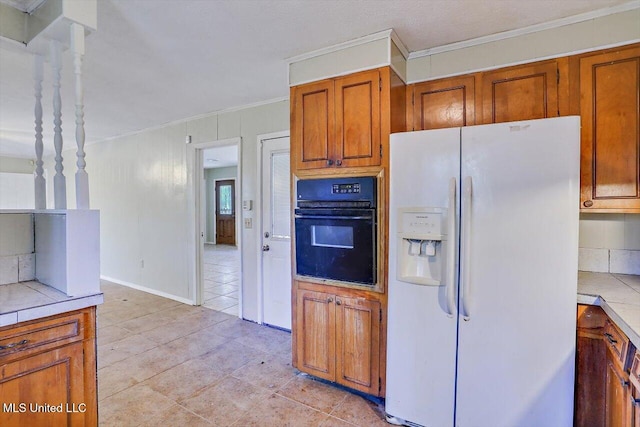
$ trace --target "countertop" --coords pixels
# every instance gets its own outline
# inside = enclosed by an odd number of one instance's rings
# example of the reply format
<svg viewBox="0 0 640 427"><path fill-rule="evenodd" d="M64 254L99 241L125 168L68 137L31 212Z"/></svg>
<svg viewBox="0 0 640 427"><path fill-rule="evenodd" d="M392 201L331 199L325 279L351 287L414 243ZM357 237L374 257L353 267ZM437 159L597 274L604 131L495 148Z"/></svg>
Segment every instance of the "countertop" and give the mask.
<svg viewBox="0 0 640 427"><path fill-rule="evenodd" d="M14 324L25 321L37 319L92 306L102 304L104 299L102 293L71 297L51 287L35 281L29 281L4 285L0 285L0 327Z"/></svg>
<svg viewBox="0 0 640 427"><path fill-rule="evenodd" d="M601 306L606 313L629 338L636 348L640 349L640 275L631 275L585 272L579 271L578 276L578 303Z"/></svg>

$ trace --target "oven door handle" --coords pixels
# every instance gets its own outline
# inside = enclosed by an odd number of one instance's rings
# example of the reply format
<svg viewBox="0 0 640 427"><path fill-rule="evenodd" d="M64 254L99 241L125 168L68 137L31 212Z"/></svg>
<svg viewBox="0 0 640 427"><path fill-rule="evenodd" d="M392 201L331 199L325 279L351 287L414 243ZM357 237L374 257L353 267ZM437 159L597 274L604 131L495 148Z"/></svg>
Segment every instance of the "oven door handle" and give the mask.
<svg viewBox="0 0 640 427"><path fill-rule="evenodd" d="M373 219L373 215L361 216L351 216L329 215L295 215L295 219L318 219L341 220L369 220Z"/></svg>

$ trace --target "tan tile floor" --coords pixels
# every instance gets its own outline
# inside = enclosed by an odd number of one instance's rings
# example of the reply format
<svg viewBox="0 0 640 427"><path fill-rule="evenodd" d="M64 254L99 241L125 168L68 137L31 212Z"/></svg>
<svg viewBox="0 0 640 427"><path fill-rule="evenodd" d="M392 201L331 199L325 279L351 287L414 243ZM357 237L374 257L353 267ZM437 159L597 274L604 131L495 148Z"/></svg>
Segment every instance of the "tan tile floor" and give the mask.
<svg viewBox="0 0 640 427"><path fill-rule="evenodd" d="M203 260L204 268L204 307L238 316L238 299L240 268L240 258L239 251L236 246L226 245L214 245L206 244Z"/></svg>
<svg viewBox="0 0 640 427"><path fill-rule="evenodd" d="M248 322L226 313L188 305L104 281L102 287L106 302L98 308L98 377L99 417L101 426L213 426L364 426L388 426L384 420L382 406L339 388L314 380L291 367L291 337L289 333Z"/></svg>

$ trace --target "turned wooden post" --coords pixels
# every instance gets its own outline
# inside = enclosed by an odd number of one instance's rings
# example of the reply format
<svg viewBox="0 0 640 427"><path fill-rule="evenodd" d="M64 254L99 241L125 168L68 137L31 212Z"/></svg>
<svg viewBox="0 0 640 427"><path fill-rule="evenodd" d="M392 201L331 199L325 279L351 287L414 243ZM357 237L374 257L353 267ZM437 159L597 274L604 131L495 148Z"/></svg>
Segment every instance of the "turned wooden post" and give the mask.
<svg viewBox="0 0 640 427"><path fill-rule="evenodd" d="M43 132L42 122L43 112L41 100L42 96L43 67L44 57L40 55L34 55L34 81L35 103L34 113L35 117L35 140L36 162L36 172L34 185L35 195L35 209L46 209L46 184L44 176L43 161Z"/></svg>
<svg viewBox="0 0 640 427"><path fill-rule="evenodd" d="M83 93L82 68L82 64L84 52L84 27L74 22L70 27L71 31L71 46L74 58L75 90L75 107L76 125L77 161L76 163L78 168L75 175L76 191L76 205L77 209L89 209L89 192L88 175L85 169L86 165L84 147L85 141Z"/></svg>
<svg viewBox="0 0 640 427"><path fill-rule="evenodd" d="M54 132L55 164L56 173L54 177L54 201L55 209L66 209L67 205L66 200L66 180L63 171L63 164L62 149L63 145L62 128L61 96L60 92L61 82L61 70L62 66L61 59L61 43L53 39L50 43L50 55L53 77L53 87L54 91L53 96Z"/></svg>

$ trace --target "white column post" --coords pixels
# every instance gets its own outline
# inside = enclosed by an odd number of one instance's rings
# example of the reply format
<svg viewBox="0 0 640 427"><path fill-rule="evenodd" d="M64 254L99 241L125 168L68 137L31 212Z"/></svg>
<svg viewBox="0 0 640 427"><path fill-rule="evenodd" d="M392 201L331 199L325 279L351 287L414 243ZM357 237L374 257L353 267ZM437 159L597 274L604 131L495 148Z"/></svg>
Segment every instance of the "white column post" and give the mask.
<svg viewBox="0 0 640 427"><path fill-rule="evenodd" d="M61 59L61 43L53 39L50 43L50 57L53 75L53 87L54 91L53 96L54 130L55 166L56 173L54 177L54 200L55 209L67 209L66 196L66 180L63 171L63 164L62 149L63 145L62 128L61 96L60 92L61 82L61 70L62 66Z"/></svg>
<svg viewBox="0 0 640 427"><path fill-rule="evenodd" d="M76 189L76 205L77 209L89 209L89 192L88 175L85 169L86 165L84 147L85 141L83 93L82 68L83 55L85 51L84 46L85 39L83 26L74 22L70 27L71 31L71 46L74 58L75 90L75 114L76 120L77 166L78 168L75 175Z"/></svg>
<svg viewBox="0 0 640 427"><path fill-rule="evenodd" d="M34 82L35 104L34 112L35 116L35 140L36 162L36 174L34 182L35 198L35 209L46 209L46 184L44 176L43 161L43 137L42 133L43 129L42 124L43 111L41 102L42 96L43 66L44 56L36 54L34 57Z"/></svg>

